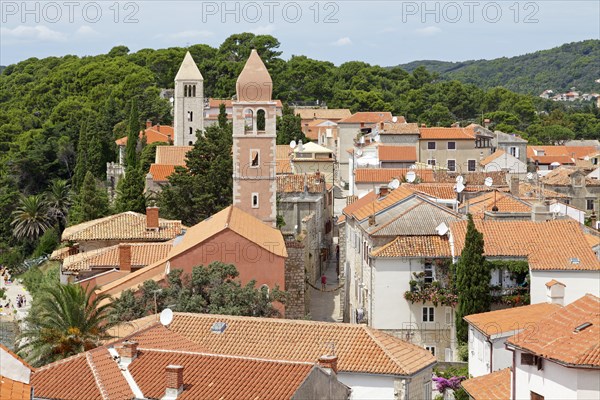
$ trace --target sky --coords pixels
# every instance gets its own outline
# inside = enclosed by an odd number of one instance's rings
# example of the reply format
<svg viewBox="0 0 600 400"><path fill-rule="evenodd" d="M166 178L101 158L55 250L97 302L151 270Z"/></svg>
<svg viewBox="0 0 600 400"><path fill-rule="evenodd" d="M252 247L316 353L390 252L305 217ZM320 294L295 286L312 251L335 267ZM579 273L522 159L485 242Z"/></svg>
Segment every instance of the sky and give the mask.
<svg viewBox="0 0 600 400"><path fill-rule="evenodd" d="M376 65L388 66L426 59L432 60L459 61L514 56L586 39L600 39L600 0L574 1L539 0L535 1L498 0L494 1L371 1L365 0L319 1L202 1L196 0L180 1L152 0L136 1L68 0L44 1L0 0L0 65L8 65L33 57L63 56L68 54L91 55L106 53L114 46L125 45L132 51L147 48L183 47L203 43L216 47L231 34L243 32L274 35L280 42L283 59L299 55L340 64L347 61L360 60Z"/></svg>

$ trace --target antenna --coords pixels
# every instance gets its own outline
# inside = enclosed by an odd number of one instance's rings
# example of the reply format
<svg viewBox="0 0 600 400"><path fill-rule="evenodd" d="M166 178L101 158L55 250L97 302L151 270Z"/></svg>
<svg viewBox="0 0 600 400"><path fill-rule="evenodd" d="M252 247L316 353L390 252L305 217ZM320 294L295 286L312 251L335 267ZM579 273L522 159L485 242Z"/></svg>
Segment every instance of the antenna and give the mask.
<svg viewBox="0 0 600 400"><path fill-rule="evenodd" d="M484 185L488 187L491 187L493 184L493 179L490 177L486 177L484 181Z"/></svg>
<svg viewBox="0 0 600 400"><path fill-rule="evenodd" d="M398 119L398 118L397 116L393 116L392 121L393 123L397 123Z"/></svg>
<svg viewBox="0 0 600 400"><path fill-rule="evenodd" d="M167 326L172 322L173 318L173 312L171 309L167 308L160 313L160 321L162 325L166 327Z"/></svg>
<svg viewBox="0 0 600 400"><path fill-rule="evenodd" d="M443 222L436 227L436 232L437 232L439 236L443 236L447 233L449 229L447 225Z"/></svg>
<svg viewBox="0 0 600 400"><path fill-rule="evenodd" d="M416 178L416 174L415 172L411 170L406 174L406 178L407 182L412 183L414 182Z"/></svg>
<svg viewBox="0 0 600 400"><path fill-rule="evenodd" d="M388 187L392 190L397 189L400 185L400 183L398 179L393 179L388 185Z"/></svg>
<svg viewBox="0 0 600 400"><path fill-rule="evenodd" d="M528 174L527 172L527 179L531 181L532 179L533 181L533 173L529 172Z"/></svg>
<svg viewBox="0 0 600 400"><path fill-rule="evenodd" d="M297 146L297 144L295 140L292 140L290 143L290 148L293 149Z"/></svg>

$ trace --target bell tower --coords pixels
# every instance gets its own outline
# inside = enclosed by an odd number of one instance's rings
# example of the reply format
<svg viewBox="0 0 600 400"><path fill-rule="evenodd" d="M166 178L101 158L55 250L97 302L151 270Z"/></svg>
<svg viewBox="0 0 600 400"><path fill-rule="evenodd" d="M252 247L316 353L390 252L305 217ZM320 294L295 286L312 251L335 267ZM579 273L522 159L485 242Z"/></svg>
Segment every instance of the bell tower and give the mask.
<svg viewBox="0 0 600 400"><path fill-rule="evenodd" d="M276 102L271 99L272 93L272 81L267 69L256 51L253 50L236 82L237 99L233 103L233 204L237 207L261 220L272 227L276 226L276 121Z"/></svg>
<svg viewBox="0 0 600 400"><path fill-rule="evenodd" d="M204 107L203 82L203 77L198 68L190 53L187 52L175 78L174 103L174 146L186 146L194 144L196 140L196 130L202 131L204 127L203 121Z"/></svg>

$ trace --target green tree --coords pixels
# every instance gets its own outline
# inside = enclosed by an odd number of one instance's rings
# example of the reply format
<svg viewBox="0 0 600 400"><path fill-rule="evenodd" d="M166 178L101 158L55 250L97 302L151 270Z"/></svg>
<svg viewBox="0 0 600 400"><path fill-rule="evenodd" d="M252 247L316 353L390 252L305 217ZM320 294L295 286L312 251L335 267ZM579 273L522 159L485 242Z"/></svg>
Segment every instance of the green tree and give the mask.
<svg viewBox="0 0 600 400"><path fill-rule="evenodd" d="M122 212L131 211L143 213L146 207L144 193L144 189L145 183L144 176L138 167L134 167L128 166L125 171L125 175L119 182L117 186L117 195L115 207L117 212Z"/></svg>
<svg viewBox="0 0 600 400"><path fill-rule="evenodd" d="M69 223L72 225L103 217L109 214L109 204L108 195L106 189L100 186L96 179L91 172L88 171L82 186L73 206L71 209L71 214L69 218Z"/></svg>
<svg viewBox="0 0 600 400"><path fill-rule="evenodd" d="M47 190L46 197L48 208L48 214L53 220L57 227L57 230L59 234L63 231L67 221L68 212L72 204L72 196L70 186L66 180L62 179L54 179Z"/></svg>
<svg viewBox="0 0 600 400"><path fill-rule="evenodd" d="M126 167L137 167L137 160L138 162L137 153L138 139L140 131L140 126L139 113L138 109L137 102L134 97L131 102L131 109L129 117L128 128L128 136L126 148L125 163Z"/></svg>
<svg viewBox="0 0 600 400"><path fill-rule="evenodd" d="M227 126L227 121L228 123L226 109L224 102L219 105L219 109L218 122L219 127L224 128Z"/></svg>
<svg viewBox="0 0 600 400"><path fill-rule="evenodd" d="M76 157L76 161L73 180L76 190L79 190L83 182L88 171L88 161L87 152L88 138L87 131L88 129L87 120L81 123L78 142L77 146Z"/></svg>
<svg viewBox="0 0 600 400"><path fill-rule="evenodd" d="M48 206L44 195L33 195L29 196L21 196L18 207L12 214L13 219L11 224L13 228L13 235L20 240L25 240L34 241L46 231L50 227L52 223L51 219L48 215Z"/></svg>
<svg viewBox="0 0 600 400"><path fill-rule="evenodd" d="M159 146L166 146L171 144L163 142L154 142L144 146L140 155L140 169L142 173L146 173L150 170L150 165L154 163L156 158L156 148Z"/></svg>
<svg viewBox="0 0 600 400"><path fill-rule="evenodd" d="M277 137L276 142L281 145L288 144L293 140L306 142L307 140L301 128L301 119L299 115L295 115L292 108L285 104L282 111L282 116L277 118L276 124L277 128Z"/></svg>
<svg viewBox="0 0 600 400"><path fill-rule="evenodd" d="M477 230L474 223L471 215L469 213L465 240L465 244L460 257L455 267L456 280L456 290L458 294L458 304L456 314L456 333L458 341L464 343L468 341L468 326L463 317L470 315L489 311L491 302L490 289L490 282L491 278L489 269L486 264L484 254L484 243L483 234Z"/></svg>
<svg viewBox="0 0 600 400"><path fill-rule="evenodd" d="M114 325L108 318L112 305L106 301L111 298L105 294L98 296L93 295L94 288L87 289L80 285L71 284L50 287L46 287L40 296L35 299L20 338L24 344L17 350L28 361L34 365L39 366L71 356L97 347L105 340L110 338L107 332L110 327Z"/></svg>

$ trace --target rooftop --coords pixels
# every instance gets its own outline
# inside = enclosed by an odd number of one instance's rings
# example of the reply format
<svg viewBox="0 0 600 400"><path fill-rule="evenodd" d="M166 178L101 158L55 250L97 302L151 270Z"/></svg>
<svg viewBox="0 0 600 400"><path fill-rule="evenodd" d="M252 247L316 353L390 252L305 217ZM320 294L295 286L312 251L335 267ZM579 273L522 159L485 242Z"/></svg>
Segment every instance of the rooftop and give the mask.
<svg viewBox="0 0 600 400"><path fill-rule="evenodd" d="M0 399L21 400L28 400L32 398L31 385L19 381L13 380L7 377L0 375Z"/></svg>
<svg viewBox="0 0 600 400"><path fill-rule="evenodd" d="M378 157L380 161L412 162L417 162L417 152L415 146L409 146L387 145L380 144L378 147Z"/></svg>
<svg viewBox="0 0 600 400"><path fill-rule="evenodd" d="M323 179L324 175L310 174L304 174L302 175L299 174L295 175L277 175L277 193L299 193L303 192L306 185L308 193L322 193L327 187Z"/></svg>
<svg viewBox="0 0 600 400"><path fill-rule="evenodd" d="M491 191L469 199L468 202L468 210L473 216L473 218L482 219L486 216L483 214L487 211L491 211L494 206L498 207L498 212L505 213L532 213L532 205L514 196L509 193L497 191ZM466 203L463 203L463 208L466 208Z"/></svg>
<svg viewBox="0 0 600 400"><path fill-rule="evenodd" d="M511 398L511 372L510 368L506 368L489 374L474 378L471 378L462 382L461 385L473 400L505 400Z"/></svg>
<svg viewBox="0 0 600 400"><path fill-rule="evenodd" d="M352 114L349 109L320 109L298 108L294 110L295 114L300 116L302 120L316 119L327 120L338 120L347 118L351 116Z"/></svg>
<svg viewBox="0 0 600 400"><path fill-rule="evenodd" d="M403 180L409 171L414 171L418 179L422 182L434 182L434 171L430 169L417 169L411 170L407 168L360 168L355 170L355 181L357 184L362 183L388 183L394 179Z"/></svg>
<svg viewBox="0 0 600 400"><path fill-rule="evenodd" d="M187 51L185 56L176 75L175 79L176 81L181 80L198 80L202 81L203 77L198 68L194 60L189 51Z"/></svg>
<svg viewBox="0 0 600 400"><path fill-rule="evenodd" d="M542 178L540 179L544 184L552 186L570 186L573 184L572 175L575 173L583 175L583 178L585 181L586 186L600 186L600 180L590 178L586 177L586 174L578 169L574 168L560 167L551 171Z"/></svg>
<svg viewBox="0 0 600 400"><path fill-rule="evenodd" d="M140 141L146 135L146 143L149 144L157 142L168 143L174 139L174 130L172 126L162 125L156 125L149 127L144 130L140 131L139 137ZM129 137L125 136L121 138L116 140L115 142L117 146L126 146L128 138Z"/></svg>
<svg viewBox="0 0 600 400"><path fill-rule="evenodd" d="M406 121L399 121L397 122L384 122L383 129L379 130L379 133L383 135L390 134L414 134L419 135L419 127L417 123L406 123Z"/></svg>
<svg viewBox="0 0 600 400"><path fill-rule="evenodd" d="M152 163L148 172L151 176L152 174L153 181L158 182L164 182L168 181L168 177L174 173L176 169L177 165L157 164Z"/></svg>
<svg viewBox="0 0 600 400"><path fill-rule="evenodd" d="M399 236L388 244L375 249L371 253L371 257L388 258L413 257L451 257L449 242L447 236L441 237L437 235L433 236Z"/></svg>
<svg viewBox="0 0 600 400"><path fill-rule="evenodd" d="M271 101L272 95L272 88L273 84L268 70L255 49L252 49L250 55L237 79L236 84L237 101L242 102L252 102Z"/></svg>
<svg viewBox="0 0 600 400"><path fill-rule="evenodd" d="M420 140L442 140L446 139L467 140L475 140L475 132L472 128L468 128L454 127L450 128L432 127L428 128L420 127Z"/></svg>
<svg viewBox="0 0 600 400"><path fill-rule="evenodd" d="M384 121L392 121L392 114L389 112L357 112L348 117L337 122L339 123L358 124L363 123L367 124L371 124Z"/></svg>
<svg viewBox="0 0 600 400"><path fill-rule="evenodd" d="M164 164L182 166L186 166L186 159L187 153L193 149L193 146L157 146L156 150L156 154L155 158L156 164Z"/></svg>

